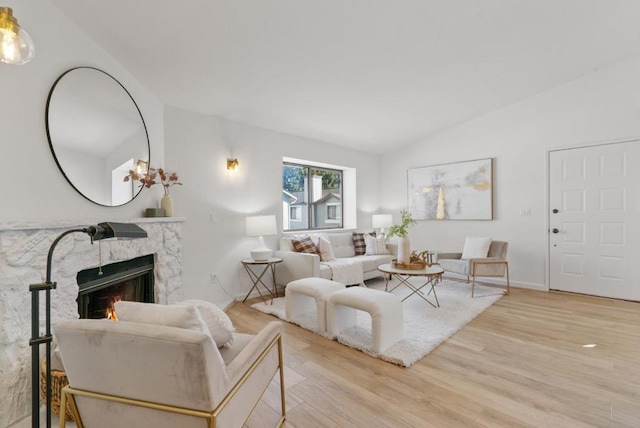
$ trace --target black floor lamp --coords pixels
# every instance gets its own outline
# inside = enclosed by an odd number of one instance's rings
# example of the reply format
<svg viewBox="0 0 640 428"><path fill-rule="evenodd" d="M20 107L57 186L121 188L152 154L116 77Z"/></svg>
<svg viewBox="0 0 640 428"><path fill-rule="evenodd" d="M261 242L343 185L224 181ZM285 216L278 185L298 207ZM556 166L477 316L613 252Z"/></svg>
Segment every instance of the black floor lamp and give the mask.
<svg viewBox="0 0 640 428"><path fill-rule="evenodd" d="M40 357L39 350L41 344L45 343L46 351L45 391L46 399L46 427L51 428L51 344L52 340L51 327L51 304L50 291L56 288L56 283L51 281L52 258L55 247L62 238L71 233L80 232L88 234L93 244L93 241L113 238L118 239L126 239L147 238L147 232L135 224L104 222L94 226L69 230L57 237L50 246L47 259L46 272L46 279L44 283L30 284L29 289L31 293L31 325L32 335L29 343L32 348L32 428L40 428L40 397L39 393L40 387ZM39 315L40 305L40 293L45 290L45 334L41 336ZM67 409L61 409L62 413Z"/></svg>

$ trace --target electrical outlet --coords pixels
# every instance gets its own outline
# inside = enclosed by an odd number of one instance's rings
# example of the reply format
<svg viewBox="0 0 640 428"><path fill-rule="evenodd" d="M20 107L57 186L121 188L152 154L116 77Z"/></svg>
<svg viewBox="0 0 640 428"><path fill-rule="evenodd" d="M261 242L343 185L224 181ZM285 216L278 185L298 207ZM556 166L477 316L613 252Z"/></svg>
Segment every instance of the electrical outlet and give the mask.
<svg viewBox="0 0 640 428"><path fill-rule="evenodd" d="M214 285L218 283L218 277L217 273L212 273L210 276L210 283Z"/></svg>
<svg viewBox="0 0 640 428"><path fill-rule="evenodd" d="M209 219L210 223L217 223L218 219L217 213L215 212L211 212L209 215Z"/></svg>

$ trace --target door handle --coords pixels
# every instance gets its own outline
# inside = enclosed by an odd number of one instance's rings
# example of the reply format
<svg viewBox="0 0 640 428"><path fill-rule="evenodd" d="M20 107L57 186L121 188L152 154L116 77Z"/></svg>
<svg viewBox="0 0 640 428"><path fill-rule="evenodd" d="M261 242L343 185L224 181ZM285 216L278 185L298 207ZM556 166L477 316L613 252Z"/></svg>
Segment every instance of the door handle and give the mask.
<svg viewBox="0 0 640 428"><path fill-rule="evenodd" d="M555 234L559 233L559 229L555 228L551 230L553 231L552 232Z"/></svg>
<svg viewBox="0 0 640 428"><path fill-rule="evenodd" d="M557 209L553 209L552 213L553 212L555 214L556 214L560 211Z"/></svg>

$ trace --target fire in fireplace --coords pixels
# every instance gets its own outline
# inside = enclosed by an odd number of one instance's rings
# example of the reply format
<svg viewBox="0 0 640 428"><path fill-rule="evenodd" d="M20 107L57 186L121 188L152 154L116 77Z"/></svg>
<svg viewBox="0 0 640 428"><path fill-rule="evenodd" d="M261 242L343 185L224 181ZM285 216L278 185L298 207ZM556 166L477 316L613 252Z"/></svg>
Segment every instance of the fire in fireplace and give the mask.
<svg viewBox="0 0 640 428"><path fill-rule="evenodd" d="M154 255L147 255L133 259L103 266L99 268L92 268L78 272L77 279L79 290L77 301L80 318L86 318L99 319L103 318L118 319L113 307L114 303L119 300L153 303L155 301L154 294Z"/></svg>

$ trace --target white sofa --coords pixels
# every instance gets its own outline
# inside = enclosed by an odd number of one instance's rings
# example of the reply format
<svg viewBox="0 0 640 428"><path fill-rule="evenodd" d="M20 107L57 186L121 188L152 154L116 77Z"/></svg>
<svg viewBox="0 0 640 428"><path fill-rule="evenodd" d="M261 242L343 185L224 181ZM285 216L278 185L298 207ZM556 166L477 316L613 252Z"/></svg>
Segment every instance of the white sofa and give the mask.
<svg viewBox="0 0 640 428"><path fill-rule="evenodd" d="M321 262L319 255L315 254L295 252L292 243L293 236L282 236L279 241L279 250L274 252L274 257L282 258L283 262L277 265L277 286L285 286L292 281L309 277L316 277L333 280L331 262ZM308 234L316 243L320 236L326 237L330 243L337 261L349 259L356 262L362 266L364 281L384 274L376 269L382 264L389 263L397 253L395 244L386 244L389 254L377 255L356 255L352 232L332 233Z"/></svg>

